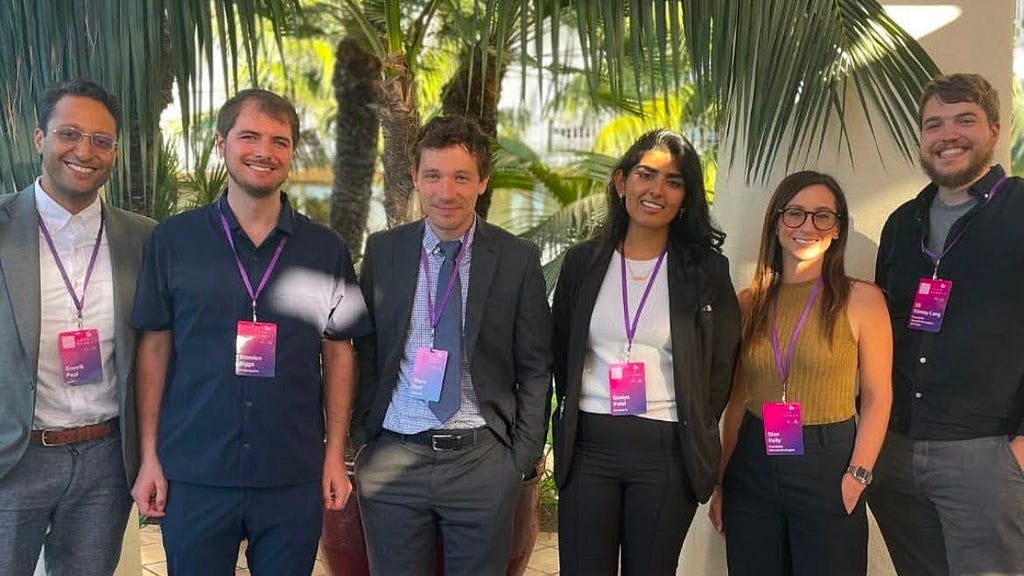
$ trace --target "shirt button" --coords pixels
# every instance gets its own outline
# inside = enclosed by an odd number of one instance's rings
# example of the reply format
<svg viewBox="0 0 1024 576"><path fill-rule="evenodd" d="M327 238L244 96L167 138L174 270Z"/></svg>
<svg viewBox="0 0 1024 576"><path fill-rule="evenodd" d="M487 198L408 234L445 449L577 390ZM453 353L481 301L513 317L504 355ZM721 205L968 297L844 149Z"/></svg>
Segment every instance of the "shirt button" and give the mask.
<svg viewBox="0 0 1024 576"><path fill-rule="evenodd" d="M250 444L248 443L244 443L243 445L243 449L247 449L246 450L250 449Z"/></svg>
<svg viewBox="0 0 1024 576"><path fill-rule="evenodd" d="M251 409L253 405L252 401L246 401L245 403L245 407Z"/></svg>
<svg viewBox="0 0 1024 576"><path fill-rule="evenodd" d="M914 395L915 398L919 399L923 396L921 392L916 392Z"/></svg>
<svg viewBox="0 0 1024 576"><path fill-rule="evenodd" d="M927 361L926 357L921 357L920 356L919 361L921 364L925 364Z"/></svg>

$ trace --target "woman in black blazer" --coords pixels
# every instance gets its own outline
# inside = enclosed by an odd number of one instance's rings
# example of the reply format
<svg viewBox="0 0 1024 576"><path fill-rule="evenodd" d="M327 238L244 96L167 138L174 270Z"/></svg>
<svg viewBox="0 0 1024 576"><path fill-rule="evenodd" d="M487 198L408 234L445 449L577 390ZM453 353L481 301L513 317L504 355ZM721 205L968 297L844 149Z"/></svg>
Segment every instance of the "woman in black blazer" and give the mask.
<svg viewBox="0 0 1024 576"><path fill-rule="evenodd" d="M555 477L559 490L560 567L562 575L618 575L644 575L675 574L681 547L699 501L707 501L715 485L720 452L718 419L728 399L740 332L739 309L721 246L725 235L710 222L699 158L691 144L677 132L656 129L637 140L615 166L607 189L608 215L597 237L572 247L566 256L554 296L554 372L558 403L553 419Z"/></svg>

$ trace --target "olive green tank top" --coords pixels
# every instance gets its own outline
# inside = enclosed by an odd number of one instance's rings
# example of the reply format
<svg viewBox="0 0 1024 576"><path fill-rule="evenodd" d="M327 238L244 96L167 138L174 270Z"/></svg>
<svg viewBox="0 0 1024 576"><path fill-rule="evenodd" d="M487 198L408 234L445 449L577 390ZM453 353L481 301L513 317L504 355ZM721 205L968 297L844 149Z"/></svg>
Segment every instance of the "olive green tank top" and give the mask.
<svg viewBox="0 0 1024 576"><path fill-rule="evenodd" d="M819 296L811 310L803 330L796 341L789 377L787 401L800 402L803 424L808 425L832 423L847 420L855 414L855 399L858 368L858 351L845 308L839 314L833 330L833 341L831 348L821 322L820 311L823 299ZM745 409L761 418L763 402L781 402L782 383L777 371L771 341L770 324L768 334L750 345L742 359L740 376L746 386ZM816 280L807 282L780 285L776 321L783 355Z"/></svg>

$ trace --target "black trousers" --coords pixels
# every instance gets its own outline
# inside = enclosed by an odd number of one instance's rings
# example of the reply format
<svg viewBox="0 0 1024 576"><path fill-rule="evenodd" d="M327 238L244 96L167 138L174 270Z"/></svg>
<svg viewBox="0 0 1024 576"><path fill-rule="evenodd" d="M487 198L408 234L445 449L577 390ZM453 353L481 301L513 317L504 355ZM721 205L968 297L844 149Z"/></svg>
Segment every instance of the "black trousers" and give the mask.
<svg viewBox="0 0 1024 576"><path fill-rule="evenodd" d="M613 576L619 573L621 549L621 576L647 576L674 575L683 542L696 510L697 503L684 468L676 423L626 416L597 415L581 412L573 460L566 484L559 494L559 537L560 573L564 576Z"/></svg>
<svg viewBox="0 0 1024 576"><path fill-rule="evenodd" d="M763 421L748 412L741 426L737 446L727 467L723 487L723 516L730 576L756 575L761 576L783 575L820 576L865 575L867 568L867 524L864 500L859 501L852 514L847 514L842 500L841 483L852 454L856 430L853 419L833 424L803 426L805 453L799 456L766 456L765 451Z"/></svg>

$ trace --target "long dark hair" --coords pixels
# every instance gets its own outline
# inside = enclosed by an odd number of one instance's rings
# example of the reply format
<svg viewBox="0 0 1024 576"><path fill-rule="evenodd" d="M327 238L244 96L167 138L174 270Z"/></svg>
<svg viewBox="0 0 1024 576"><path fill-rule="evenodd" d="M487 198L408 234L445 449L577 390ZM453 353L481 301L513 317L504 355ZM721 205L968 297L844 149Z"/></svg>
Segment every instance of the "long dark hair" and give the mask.
<svg viewBox="0 0 1024 576"><path fill-rule="evenodd" d="M646 153L652 150L663 150L671 154L679 171L683 177L685 194L680 215L669 224L669 244L697 263L701 263L708 252L720 252L726 234L715 227L711 221L706 196L699 156L689 141L679 133L668 129L657 129L642 135L622 156L612 171L606 190L607 210L605 220L596 235L612 246L619 246L624 239L629 226L629 215L613 181L618 174L626 178Z"/></svg>
<svg viewBox="0 0 1024 576"><path fill-rule="evenodd" d="M782 280L782 251L777 232L781 212L798 193L809 186L824 185L833 195L838 216L838 238L834 239L824 255L822 271L823 285L821 295L820 320L827 333L830 346L834 328L849 299L852 284L845 273L844 258L849 229L848 206L844 193L836 180L827 174L808 170L797 172L786 177L779 183L769 203L764 220L756 269L750 288L750 301L749 312L743 322L743 341L745 347L767 335L771 312L771 303L777 294Z"/></svg>

